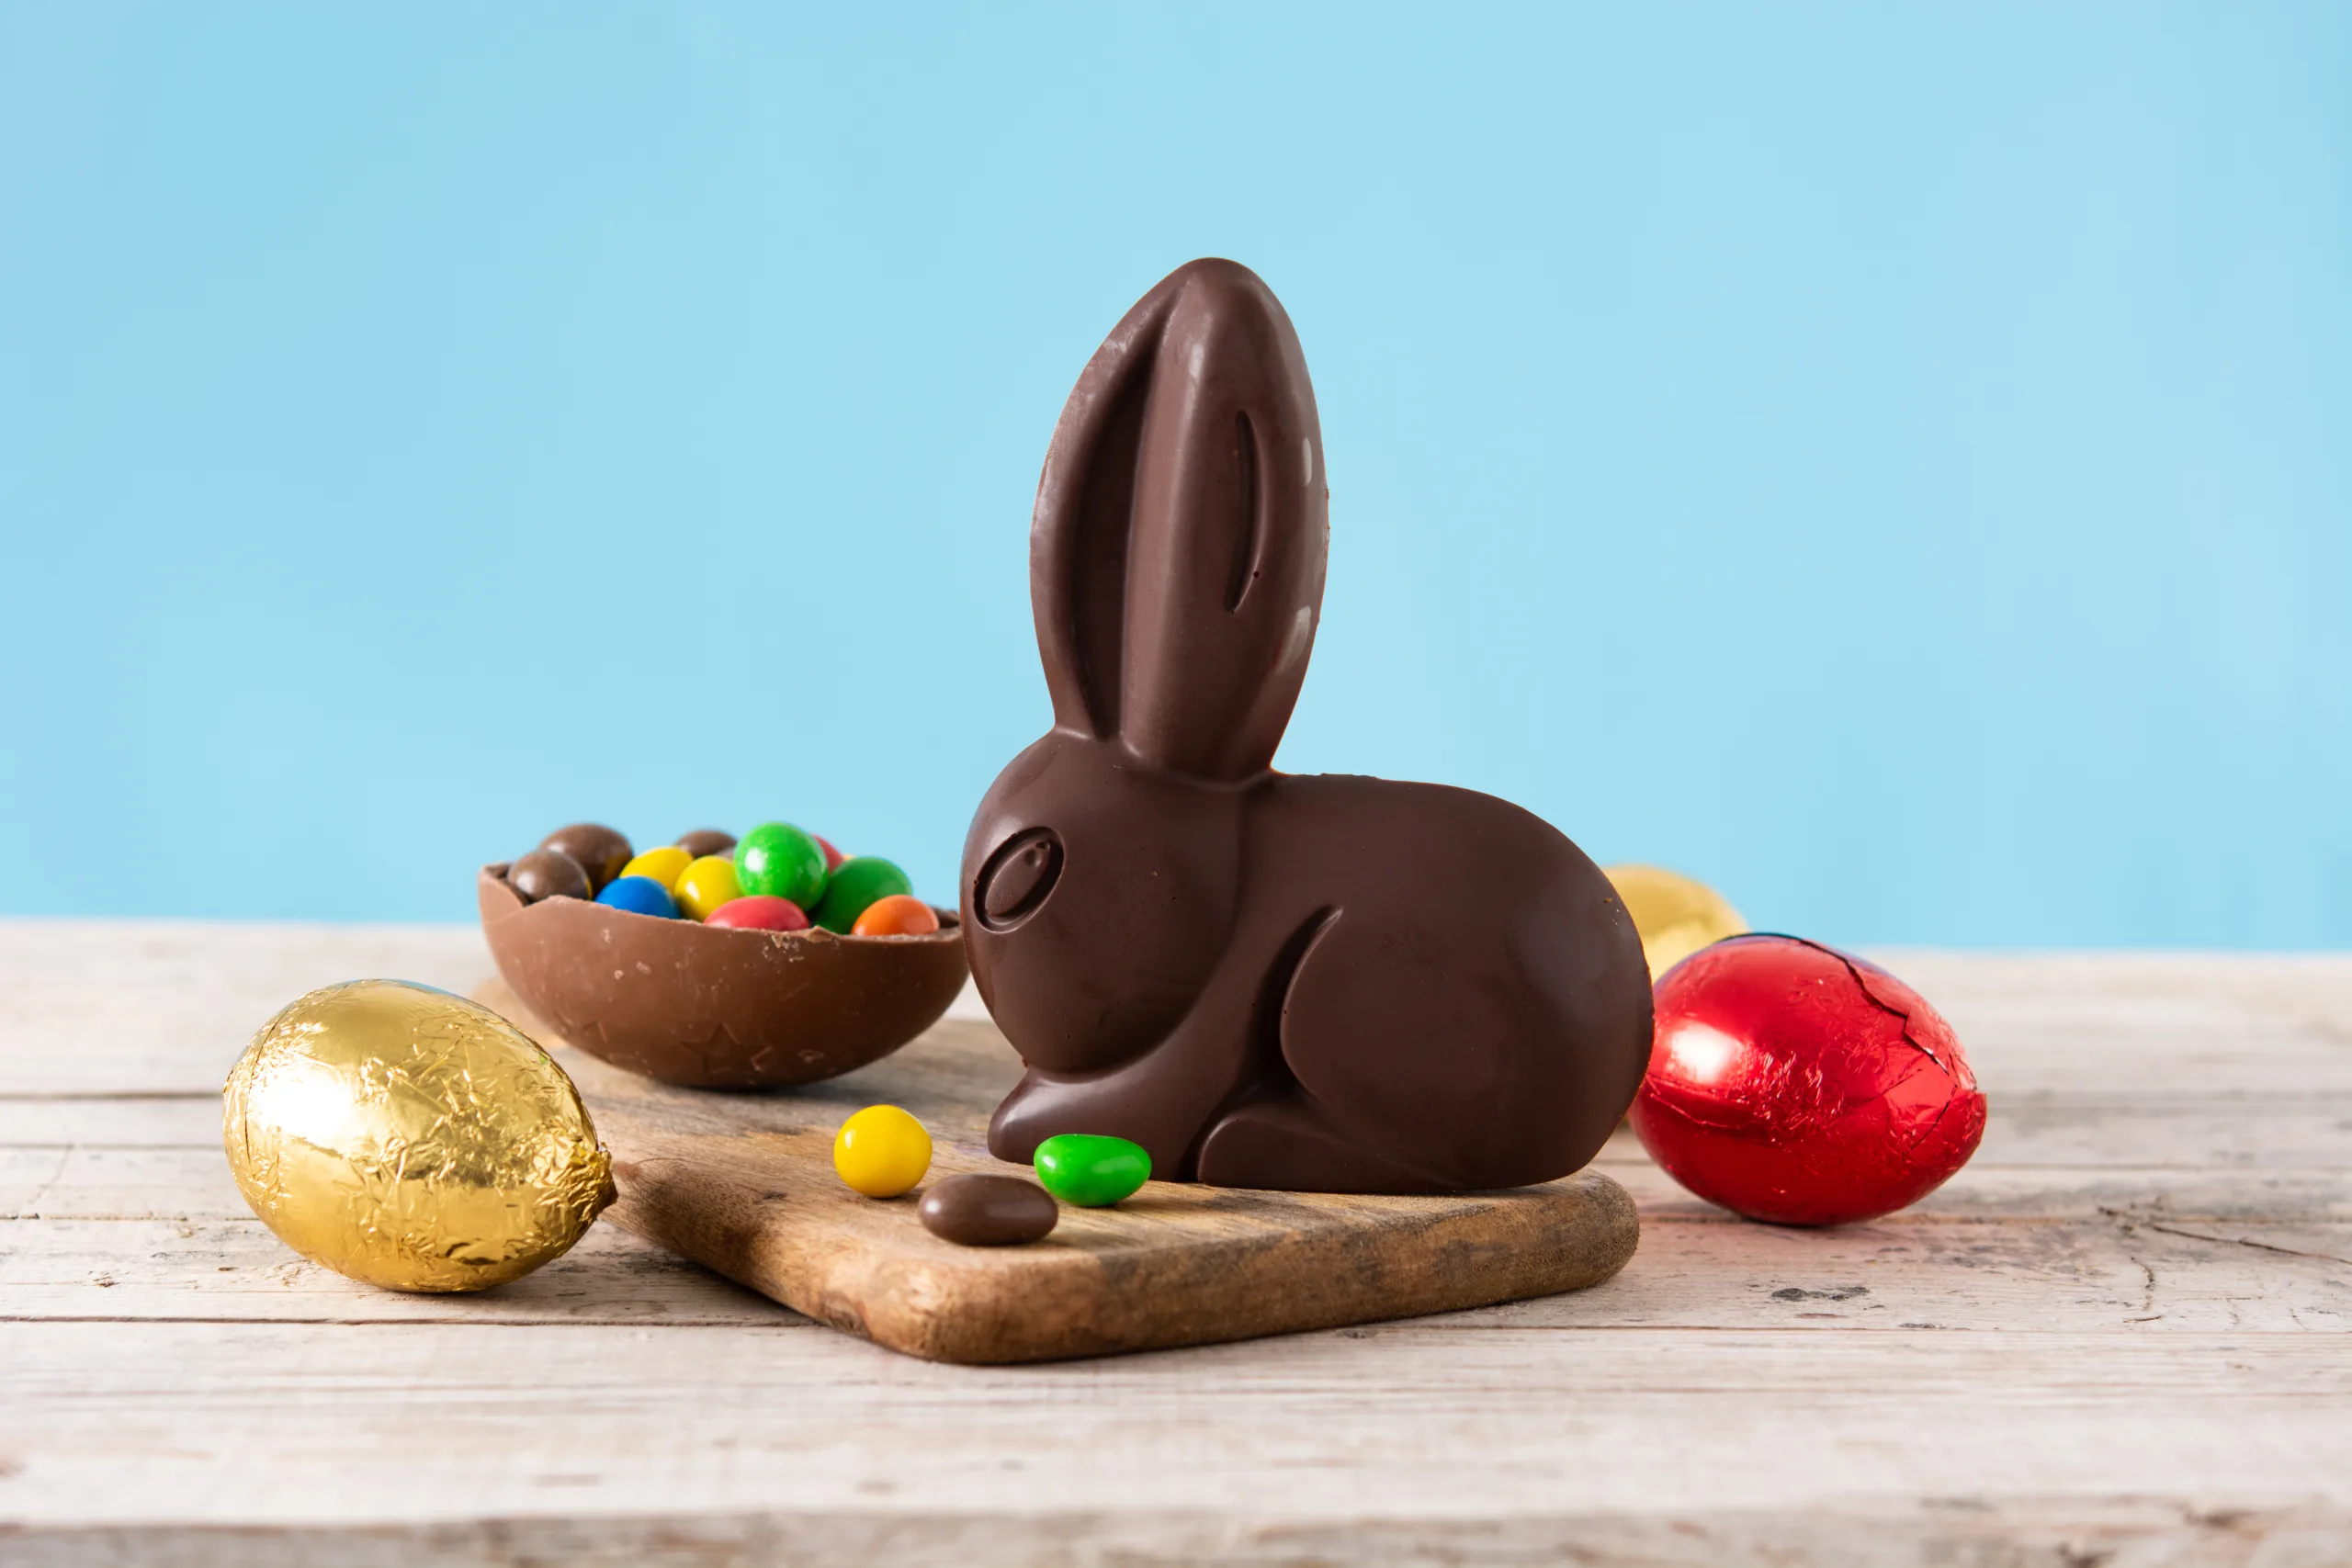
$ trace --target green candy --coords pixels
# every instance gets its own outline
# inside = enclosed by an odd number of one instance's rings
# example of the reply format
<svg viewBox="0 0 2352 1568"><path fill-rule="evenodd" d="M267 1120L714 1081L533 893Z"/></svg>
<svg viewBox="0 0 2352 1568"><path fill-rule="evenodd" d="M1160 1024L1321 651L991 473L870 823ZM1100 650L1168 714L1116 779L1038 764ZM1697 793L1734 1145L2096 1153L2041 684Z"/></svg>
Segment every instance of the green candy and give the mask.
<svg viewBox="0 0 2352 1568"><path fill-rule="evenodd" d="M750 830L736 845L734 863L741 893L782 897L808 913L827 890L826 859L822 849L809 834L787 823L764 823Z"/></svg>
<svg viewBox="0 0 2352 1568"><path fill-rule="evenodd" d="M808 911L814 924L840 934L849 934L858 917L871 905L884 897L912 893L910 879L893 863L876 856L858 856L846 859L833 870L819 905Z"/></svg>
<svg viewBox="0 0 2352 1568"><path fill-rule="evenodd" d="M1039 1181L1053 1196L1078 1207L1101 1207L1116 1203L1134 1194L1150 1177L1150 1157L1142 1146L1125 1139L1105 1135L1065 1134L1047 1138L1037 1149L1034 1163Z"/></svg>

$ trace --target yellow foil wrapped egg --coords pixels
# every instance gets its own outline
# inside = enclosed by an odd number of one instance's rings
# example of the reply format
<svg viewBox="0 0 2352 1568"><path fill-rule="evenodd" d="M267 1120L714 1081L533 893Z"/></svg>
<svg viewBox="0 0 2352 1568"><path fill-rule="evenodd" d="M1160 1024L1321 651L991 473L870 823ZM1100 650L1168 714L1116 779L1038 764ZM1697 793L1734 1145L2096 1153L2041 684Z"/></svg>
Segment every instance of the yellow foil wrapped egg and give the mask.
<svg viewBox="0 0 2352 1568"><path fill-rule="evenodd" d="M413 1292L468 1292L496 1286L526 1274L570 1249L615 1195L608 1156L571 1081L541 1048L498 1015L463 998L423 986L380 978L334 985L299 998L264 1026L226 1079L223 1139L233 1175L252 1209L293 1250L343 1274L378 1286Z"/></svg>
<svg viewBox="0 0 2352 1568"><path fill-rule="evenodd" d="M1719 894L1702 883L1673 872L1643 864L1621 864L1604 869L1635 924L1653 983L1683 959L1715 942L1747 931L1750 927L1736 908Z"/></svg>

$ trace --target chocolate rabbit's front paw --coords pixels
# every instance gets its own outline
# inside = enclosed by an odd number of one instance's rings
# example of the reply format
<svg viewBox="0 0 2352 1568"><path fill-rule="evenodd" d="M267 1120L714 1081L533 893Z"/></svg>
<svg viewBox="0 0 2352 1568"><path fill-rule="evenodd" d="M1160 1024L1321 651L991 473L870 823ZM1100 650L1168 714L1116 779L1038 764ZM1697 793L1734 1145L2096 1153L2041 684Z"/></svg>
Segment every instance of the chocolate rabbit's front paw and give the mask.
<svg viewBox="0 0 2352 1568"><path fill-rule="evenodd" d="M1181 1179L1186 1155L1206 1108L1181 1089L1169 1093L1153 1081L1153 1062L1147 1061L1103 1076L1072 1079L1032 1070L999 1106L989 1125L989 1149L996 1158L1022 1164L1033 1163L1037 1147L1049 1137L1064 1134L1101 1134L1125 1138L1142 1146L1150 1155L1153 1176L1161 1179Z"/></svg>

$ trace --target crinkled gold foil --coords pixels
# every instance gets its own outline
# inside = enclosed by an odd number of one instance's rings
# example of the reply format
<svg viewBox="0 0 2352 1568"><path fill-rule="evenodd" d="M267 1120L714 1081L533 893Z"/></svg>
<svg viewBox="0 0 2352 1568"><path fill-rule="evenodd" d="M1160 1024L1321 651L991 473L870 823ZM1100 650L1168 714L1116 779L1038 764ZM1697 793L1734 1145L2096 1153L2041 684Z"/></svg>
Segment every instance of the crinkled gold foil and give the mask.
<svg viewBox="0 0 2352 1568"><path fill-rule="evenodd" d="M1708 886L1674 872L1643 864L1620 864L1604 870L1634 922L1653 982L1691 953L1720 940L1749 931L1747 921L1730 903Z"/></svg>
<svg viewBox="0 0 2352 1568"><path fill-rule="evenodd" d="M224 1085L224 1142L234 1178L256 1214L294 1250L350 1278L413 1292L481 1290L516 1279L567 1251L615 1196L609 1161L573 1084L545 1051L495 1013L451 994L397 980L358 980L315 990L288 1006L261 1029Z"/></svg>

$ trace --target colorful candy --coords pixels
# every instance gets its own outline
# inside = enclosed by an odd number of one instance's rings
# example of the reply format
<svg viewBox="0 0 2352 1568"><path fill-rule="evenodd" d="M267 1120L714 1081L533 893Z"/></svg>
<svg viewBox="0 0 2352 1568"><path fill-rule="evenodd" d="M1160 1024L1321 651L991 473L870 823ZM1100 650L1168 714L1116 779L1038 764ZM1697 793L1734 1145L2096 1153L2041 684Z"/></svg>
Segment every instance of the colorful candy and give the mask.
<svg viewBox="0 0 2352 1568"><path fill-rule="evenodd" d="M895 894L875 900L856 918L851 932L858 936L930 935L941 929L937 913L911 894Z"/></svg>
<svg viewBox="0 0 2352 1568"><path fill-rule="evenodd" d="M684 849L691 857L698 859L707 856L731 856L737 842L735 836L722 830L712 829L699 829L682 835L675 842L677 847Z"/></svg>
<svg viewBox="0 0 2352 1568"><path fill-rule="evenodd" d="M754 828L736 845L734 863L738 880L744 895L765 895L787 899L806 909L813 909L827 888L827 876L824 852L812 836L789 824L771 822Z"/></svg>
<svg viewBox="0 0 2352 1568"><path fill-rule="evenodd" d="M1053 1198L1031 1182L1001 1174L966 1174L948 1177L927 1190L917 1208L922 1224L934 1235L952 1243L967 1246L1023 1245L1044 1238L1057 1224L1059 1210Z"/></svg>
<svg viewBox="0 0 2352 1568"><path fill-rule="evenodd" d="M598 899L608 907L744 930L793 932L817 926L841 935L888 936L932 934L942 929L940 914L913 897L910 881L899 866L876 855L844 858L831 842L790 824L769 821L738 839L718 829L696 829L674 842L635 853L625 836L599 823L575 823L549 834L539 848L510 863L507 883L526 903L560 896Z"/></svg>
<svg viewBox="0 0 2352 1568"><path fill-rule="evenodd" d="M1150 1156L1141 1145L1120 1137L1065 1133L1046 1139L1036 1149L1034 1164L1039 1179L1047 1191L1062 1201L1080 1207L1100 1207L1116 1203L1134 1194L1150 1176Z"/></svg>
<svg viewBox="0 0 2352 1568"><path fill-rule="evenodd" d="M896 863L877 856L858 856L844 860L823 885L822 897L808 910L815 924L838 933L848 934L865 909L880 898L911 892L911 882Z"/></svg>
<svg viewBox="0 0 2352 1568"><path fill-rule="evenodd" d="M868 1106L847 1118L838 1131L833 1147L834 1165L842 1180L856 1191L872 1198L891 1198L903 1194L920 1183L928 1169L933 1152L931 1136L917 1119L895 1104Z"/></svg>
<svg viewBox="0 0 2352 1568"><path fill-rule="evenodd" d="M678 878L694 858L679 846L659 846L637 855L624 866L622 876L641 875L660 883L674 894Z"/></svg>
<svg viewBox="0 0 2352 1568"><path fill-rule="evenodd" d="M623 875L611 882L597 895L596 903L640 914L667 919L677 917L677 907L669 890L653 878L641 875Z"/></svg>
<svg viewBox="0 0 2352 1568"><path fill-rule="evenodd" d="M523 855L508 867L507 883L526 905L549 897L568 897L582 899L593 898L594 890L585 871L571 857L560 851L540 849Z"/></svg>
<svg viewBox="0 0 2352 1568"><path fill-rule="evenodd" d="M558 851L570 856L588 874L593 887L598 891L620 874L635 853L628 839L611 828L593 823L577 823L562 827L541 840L539 849Z"/></svg>
<svg viewBox="0 0 2352 1568"><path fill-rule="evenodd" d="M731 858L714 853L693 860L679 875L673 890L683 913L689 918L707 921L718 909L743 896Z"/></svg>
<svg viewBox="0 0 2352 1568"><path fill-rule="evenodd" d="M762 895L738 897L723 904L705 919L705 924L723 929L790 931L808 930L810 923L804 910L788 900Z"/></svg>

